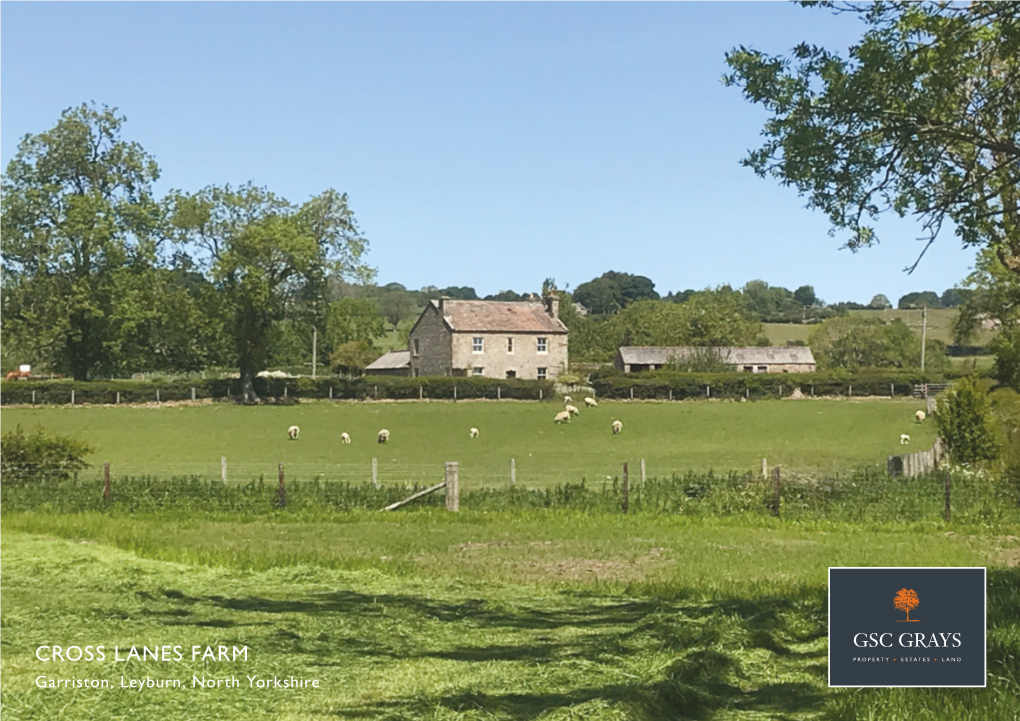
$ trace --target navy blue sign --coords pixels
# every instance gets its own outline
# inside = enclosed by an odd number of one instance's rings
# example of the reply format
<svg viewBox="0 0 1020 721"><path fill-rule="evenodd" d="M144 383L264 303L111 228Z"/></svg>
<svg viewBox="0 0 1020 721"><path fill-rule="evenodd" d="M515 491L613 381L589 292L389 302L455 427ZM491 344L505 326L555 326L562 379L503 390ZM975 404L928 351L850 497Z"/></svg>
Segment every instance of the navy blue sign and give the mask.
<svg viewBox="0 0 1020 721"><path fill-rule="evenodd" d="M829 571L829 687L984 687L986 683L986 569L982 567L902 567L898 568L832 567Z"/></svg>

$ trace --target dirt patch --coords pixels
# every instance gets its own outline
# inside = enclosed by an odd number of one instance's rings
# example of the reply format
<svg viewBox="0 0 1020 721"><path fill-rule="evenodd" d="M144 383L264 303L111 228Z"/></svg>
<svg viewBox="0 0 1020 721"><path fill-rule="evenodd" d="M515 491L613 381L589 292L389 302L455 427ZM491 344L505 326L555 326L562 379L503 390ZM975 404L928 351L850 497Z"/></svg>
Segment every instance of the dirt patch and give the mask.
<svg viewBox="0 0 1020 721"><path fill-rule="evenodd" d="M995 559L995 564L1010 567L1020 567L1020 546L1012 545L1012 547L1002 549ZM1016 536L1008 535L1000 539L1008 544L1016 544L1019 539Z"/></svg>
<svg viewBox="0 0 1020 721"><path fill-rule="evenodd" d="M664 548L654 548L639 558L624 560L606 560L582 558L570 558L552 562L523 562L514 564L514 568L523 575L551 580L588 581L620 581L629 582L642 580L648 576L649 572L664 565L666 561Z"/></svg>

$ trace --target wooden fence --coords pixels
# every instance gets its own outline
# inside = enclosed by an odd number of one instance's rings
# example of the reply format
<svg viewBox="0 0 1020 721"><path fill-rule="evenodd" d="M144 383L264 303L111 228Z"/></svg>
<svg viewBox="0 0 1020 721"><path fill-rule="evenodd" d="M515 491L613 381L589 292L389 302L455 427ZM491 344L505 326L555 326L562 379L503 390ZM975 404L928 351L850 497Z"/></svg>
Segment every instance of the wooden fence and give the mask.
<svg viewBox="0 0 1020 721"><path fill-rule="evenodd" d="M887 469L890 476L900 476L908 478L923 475L934 471L943 458L943 452L941 440L937 439L932 447L927 450L900 456L889 456L887 460Z"/></svg>

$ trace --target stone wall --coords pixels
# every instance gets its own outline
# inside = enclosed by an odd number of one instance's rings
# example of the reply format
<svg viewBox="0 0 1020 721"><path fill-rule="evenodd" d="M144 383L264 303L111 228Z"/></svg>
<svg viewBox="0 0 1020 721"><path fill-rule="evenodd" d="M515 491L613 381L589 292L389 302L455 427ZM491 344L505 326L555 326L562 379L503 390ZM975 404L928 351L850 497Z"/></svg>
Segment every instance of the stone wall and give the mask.
<svg viewBox="0 0 1020 721"><path fill-rule="evenodd" d="M454 333L452 341L452 365L455 374L473 375L473 368L483 368L482 376L490 378L507 378L507 371L514 371L518 379L537 379L539 367L546 368L546 378L553 379L566 369L568 358L568 342L566 334L517 332L476 332ZM483 353L473 352L473 340L476 336L483 338ZM538 353L537 338L545 338L547 342L547 352ZM513 339L513 352L508 351L508 339Z"/></svg>

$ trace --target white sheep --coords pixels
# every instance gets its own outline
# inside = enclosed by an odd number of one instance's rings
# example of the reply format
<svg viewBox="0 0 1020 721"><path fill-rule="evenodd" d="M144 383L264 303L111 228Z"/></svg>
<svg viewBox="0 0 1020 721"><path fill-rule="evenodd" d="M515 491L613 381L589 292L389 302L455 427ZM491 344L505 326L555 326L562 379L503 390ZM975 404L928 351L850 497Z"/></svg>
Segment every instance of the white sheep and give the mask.
<svg viewBox="0 0 1020 721"><path fill-rule="evenodd" d="M472 427L469 431L469 436L471 439L478 438L479 436L479 431L476 427Z"/></svg>
<svg viewBox="0 0 1020 721"><path fill-rule="evenodd" d="M565 395L563 401L565 404L569 404L573 403L573 401L571 397Z"/></svg>
<svg viewBox="0 0 1020 721"><path fill-rule="evenodd" d="M295 425L288 428L288 436L290 440L298 440L300 430L298 426Z"/></svg>
<svg viewBox="0 0 1020 721"><path fill-rule="evenodd" d="M554 421L556 423L566 423L570 421L570 413L567 411L562 411L555 416Z"/></svg>
<svg viewBox="0 0 1020 721"><path fill-rule="evenodd" d="M920 423L924 421L926 417L926 413L922 410L917 410L915 416L916 422Z"/></svg>
<svg viewBox="0 0 1020 721"><path fill-rule="evenodd" d="M579 410L575 406L571 405L565 405L565 411L572 415L579 415Z"/></svg>
<svg viewBox="0 0 1020 721"><path fill-rule="evenodd" d="M910 436L907 434L901 434L900 437L900 444L903 445L909 444L910 440Z"/></svg>
<svg viewBox="0 0 1020 721"><path fill-rule="evenodd" d="M615 419L612 424L612 430L613 434L619 434L622 430L623 425L621 421Z"/></svg>
<svg viewBox="0 0 1020 721"><path fill-rule="evenodd" d="M389 440L390 434L389 430L385 429L381 429L378 433L377 442L381 444L385 443Z"/></svg>
<svg viewBox="0 0 1020 721"><path fill-rule="evenodd" d="M585 397L584 402L587 407L592 408L597 407L598 405L595 399L590 397Z"/></svg>
<svg viewBox="0 0 1020 721"><path fill-rule="evenodd" d="M342 432L340 436L340 442L343 444L350 444L351 440L350 435L346 432Z"/></svg>

